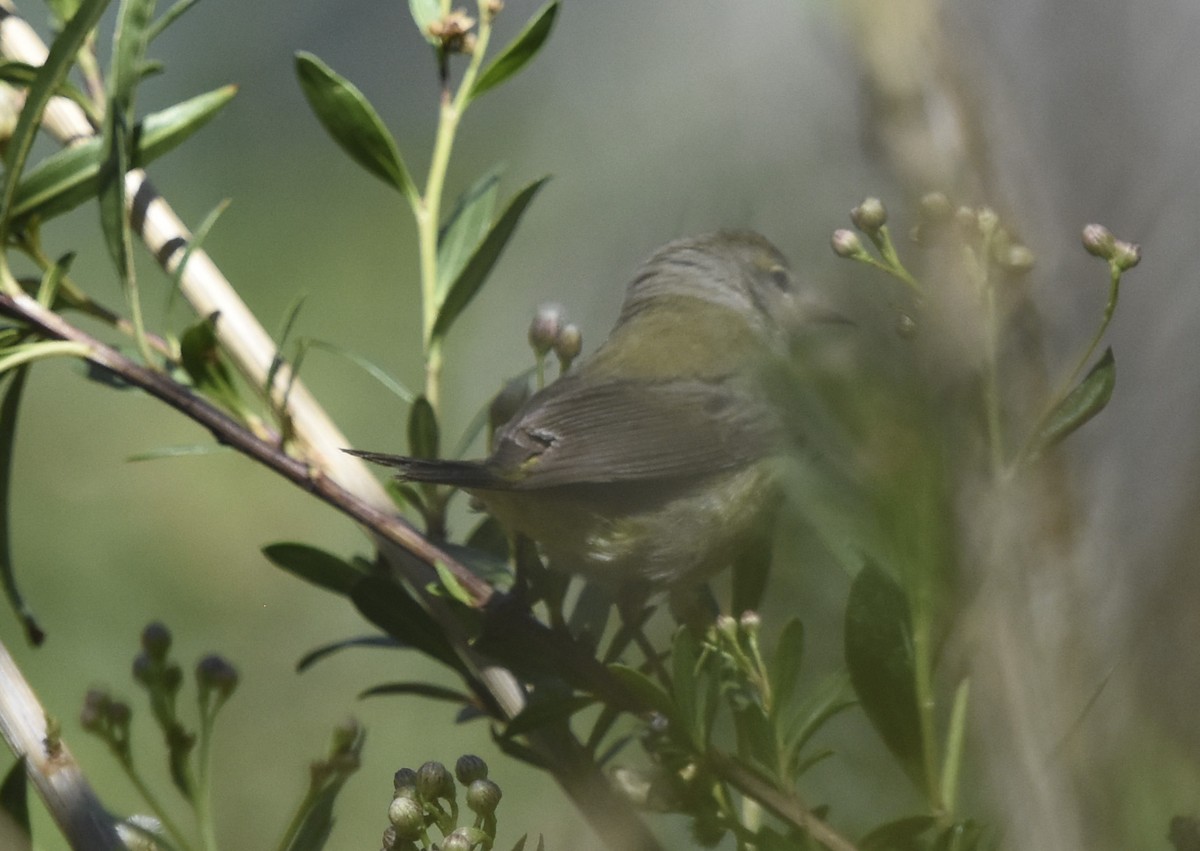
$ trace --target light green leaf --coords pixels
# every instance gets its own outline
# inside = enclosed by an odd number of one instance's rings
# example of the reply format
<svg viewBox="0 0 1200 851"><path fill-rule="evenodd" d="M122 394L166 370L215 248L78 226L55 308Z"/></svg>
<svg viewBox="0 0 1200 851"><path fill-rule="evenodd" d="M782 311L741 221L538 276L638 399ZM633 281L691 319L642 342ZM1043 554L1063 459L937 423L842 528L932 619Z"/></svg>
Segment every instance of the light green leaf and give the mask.
<svg viewBox="0 0 1200 851"><path fill-rule="evenodd" d="M438 0L409 0L409 7L412 18L422 36L431 44L436 44L437 40L429 33L429 25L441 19L441 10Z"/></svg>
<svg viewBox="0 0 1200 851"><path fill-rule="evenodd" d="M473 251L483 239L492 220L502 166L498 166L487 173L466 190L457 200L454 208L438 234L438 283L435 296L439 305L444 298L450 283L457 277Z"/></svg>
<svg viewBox="0 0 1200 851"><path fill-rule="evenodd" d="M140 462L172 458L219 454L233 451L231 447L215 443L199 444L168 446L133 454L125 459L129 462Z"/></svg>
<svg viewBox="0 0 1200 851"><path fill-rule="evenodd" d="M40 69L23 62L12 60L0 62L0 80L19 87L27 87L34 82ZM54 94L68 98L78 104L86 110L91 107L90 99L79 89L68 80L64 80Z"/></svg>
<svg viewBox="0 0 1200 851"><path fill-rule="evenodd" d="M444 337L455 321L481 288L507 244L529 203L549 178L544 177L528 185L515 195L497 221L474 251L458 276L449 287L444 302L440 305L431 336L435 339Z"/></svg>
<svg viewBox="0 0 1200 851"><path fill-rule="evenodd" d="M10 228L14 216L14 201L18 184L44 111L51 98L62 84L74 62L79 50L108 5L109 0L83 0L75 14L52 43L46 60L28 91L25 103L4 152L4 176L3 193L0 197L0 243Z"/></svg>
<svg viewBox="0 0 1200 851"><path fill-rule="evenodd" d="M493 88L504 82L524 68L542 47L550 34L560 3L556 0L542 8L518 35L481 73L472 87L467 99L468 103Z"/></svg>
<svg viewBox="0 0 1200 851"><path fill-rule="evenodd" d="M1103 410L1110 400L1115 386L1115 360L1110 346L1096 364L1073 390L1065 396L1044 420L1032 445L1031 457L1035 457L1064 439L1078 429Z"/></svg>
<svg viewBox="0 0 1200 851"><path fill-rule="evenodd" d="M400 191L415 205L418 194L395 141L376 111L361 91L314 55L300 51L295 58L296 72L303 91L315 115L332 138L352 159L369 172Z"/></svg>
<svg viewBox="0 0 1200 851"><path fill-rule="evenodd" d="M44 220L67 211L95 196L98 190L103 148L102 140L92 139L87 142L58 151L35 166L17 187L12 205L12 217L16 222L35 215ZM135 149L130 167L141 167L173 149L210 121L236 95L237 87L227 86L198 96L148 116L134 128Z"/></svg>
<svg viewBox="0 0 1200 851"><path fill-rule="evenodd" d="M198 0L179 0L158 19L151 24L147 32L147 41L151 42L155 39L181 16L195 5Z"/></svg>
<svg viewBox="0 0 1200 851"><path fill-rule="evenodd" d="M312 339L305 339L304 346L311 349L316 349L336 354L350 361L359 367L404 402L408 403L413 401L416 396L414 392L402 384L378 365L361 355L335 344L320 340Z"/></svg>
<svg viewBox="0 0 1200 851"><path fill-rule="evenodd" d="M205 217L187 242L182 255L171 272L171 279L172 287L168 298L167 307L168 312L173 305L176 295L179 291L187 265L194 253L202 247L209 233L220 217L232 202L227 198L218 203Z"/></svg>

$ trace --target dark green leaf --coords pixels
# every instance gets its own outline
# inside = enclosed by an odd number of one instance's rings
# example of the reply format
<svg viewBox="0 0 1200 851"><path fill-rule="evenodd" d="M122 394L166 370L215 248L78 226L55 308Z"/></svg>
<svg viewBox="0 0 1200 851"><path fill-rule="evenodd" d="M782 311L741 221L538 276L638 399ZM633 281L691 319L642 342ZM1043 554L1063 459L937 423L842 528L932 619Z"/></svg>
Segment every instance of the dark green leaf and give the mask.
<svg viewBox="0 0 1200 851"><path fill-rule="evenodd" d="M465 546L450 544L443 544L443 548L462 565L466 567L475 575L494 586L504 586L511 583L513 577L509 567L507 557L497 556L490 552L474 548L473 546Z"/></svg>
<svg viewBox="0 0 1200 851"><path fill-rule="evenodd" d="M441 10L438 0L409 0L409 7L412 18L422 36L433 45L438 41L429 33L429 26L435 22L441 19Z"/></svg>
<svg viewBox="0 0 1200 851"><path fill-rule="evenodd" d="M509 46L496 57L479 75L468 96L468 103L489 90L499 85L520 71L536 54L548 38L560 5L556 0L542 8L530 21Z"/></svg>
<svg viewBox="0 0 1200 851"><path fill-rule="evenodd" d="M67 275L76 255L72 251L61 257L44 273L37 292L37 300L42 306L53 309L62 280Z"/></svg>
<svg viewBox="0 0 1200 851"><path fill-rule="evenodd" d="M125 175L129 169L129 143L130 132L125 122L125 113L119 101L113 100L108 104L103 142L104 151L99 174L98 197L102 230L108 250L123 285L128 287L133 262L131 225L125 214Z"/></svg>
<svg viewBox="0 0 1200 851"><path fill-rule="evenodd" d="M1035 457L1042 452L1063 440L1103 410L1110 400L1115 384L1115 360L1110 346L1084 378L1051 412L1044 420L1032 445L1031 455Z"/></svg>
<svg viewBox="0 0 1200 851"><path fill-rule="evenodd" d="M408 420L408 446L411 457L433 459L438 458L439 446L439 431L435 412L427 399L420 395L412 404Z"/></svg>
<svg viewBox="0 0 1200 851"><path fill-rule="evenodd" d="M30 816L28 806L28 782L26 770L25 758L21 757L13 764L0 785L0 836L8 839L6 846L11 851L28 851L32 848Z"/></svg>
<svg viewBox="0 0 1200 851"><path fill-rule="evenodd" d="M677 630L672 644L671 661L672 696L678 709L678 720L684 727L694 747L703 752L707 744L704 740L705 719L700 710L700 689L698 665L700 652L695 636L689 628L683 626Z"/></svg>
<svg viewBox="0 0 1200 851"><path fill-rule="evenodd" d="M420 604L390 580L369 575L356 583L350 595L356 607L368 620L399 641L420 651L465 675L470 674L438 624Z"/></svg>
<svg viewBox="0 0 1200 851"><path fill-rule="evenodd" d="M36 78L39 68L26 63L13 60L0 61L0 80L19 87L25 87L31 85ZM68 98L86 109L91 106L90 99L81 91L65 79L60 87L54 94Z"/></svg>
<svg viewBox="0 0 1200 851"><path fill-rule="evenodd" d="M231 372L225 362L216 337L215 328L218 316L214 314L188 328L180 339L180 364L197 389L233 410L238 410L241 404Z"/></svg>
<svg viewBox="0 0 1200 851"><path fill-rule="evenodd" d="M12 370L11 378L0 403L0 583L11 607L24 626L27 638L32 645L37 646L44 642L45 635L28 605L25 601L17 583L12 555L12 543L10 523L10 514L12 502L12 462L14 455L18 413L22 394L29 367L25 365Z"/></svg>
<svg viewBox="0 0 1200 851"><path fill-rule="evenodd" d="M355 638L342 640L321 646L306 653L298 662L296 666L297 673L303 672L325 658L346 649L361 647L369 647L395 649L406 646L389 636L363 636Z"/></svg>
<svg viewBox="0 0 1200 851"><path fill-rule="evenodd" d="M816 734L826 721L856 704L856 702L845 698L848 686L847 677L843 674L834 674L825 679L802 703L793 721L789 724L785 739L785 745L791 754L794 762L808 741Z"/></svg>
<svg viewBox="0 0 1200 851"><path fill-rule="evenodd" d="M648 710L657 712L671 719L677 716L676 708L670 697L662 687L648 676L637 670L621 664L610 664L608 669L613 678L629 693Z"/></svg>
<svg viewBox="0 0 1200 851"><path fill-rule="evenodd" d="M148 44L148 34L157 0L120 0L114 34L112 63L109 75L109 108L116 104L123 114L133 115L133 99L135 88L141 77L141 70Z"/></svg>
<svg viewBox="0 0 1200 851"><path fill-rule="evenodd" d="M923 780L922 743L916 693L910 611L903 589L886 572L869 562L859 572L851 586L845 617L845 654L852 684L866 715L900 763L919 786Z"/></svg>
<svg viewBox="0 0 1200 851"><path fill-rule="evenodd" d="M795 692L802 666L804 646L804 626L798 618L794 618L785 625L778 640L774 655L769 666L769 673L772 692L772 715L778 717L785 711Z"/></svg>
<svg viewBox="0 0 1200 851"><path fill-rule="evenodd" d="M296 71L302 88L315 115L332 138L352 159L369 172L400 191L415 203L417 192L394 139L371 104L357 88L312 54L300 52L296 54Z"/></svg>
<svg viewBox="0 0 1200 851"><path fill-rule="evenodd" d="M44 220L72 209L97 194L104 147L100 139L93 139L59 151L37 164L18 185L12 204L12 216L17 222L35 215ZM173 149L211 120L236 94L236 87L228 86L198 96L148 116L134 129L134 152L130 167L141 167Z"/></svg>
<svg viewBox="0 0 1200 851"><path fill-rule="evenodd" d="M483 239L492 220L500 178L504 167L498 166L487 173L467 189L457 200L454 208L447 218L438 235L438 284L436 290L436 300L440 303L444 298L450 284L458 275L474 250Z"/></svg>
<svg viewBox="0 0 1200 851"><path fill-rule="evenodd" d="M916 851L924 846L918 841L920 836L932 828L937 823L933 816L919 815L904 818L884 824L872 830L856 844L859 851Z"/></svg>
<svg viewBox="0 0 1200 851"><path fill-rule="evenodd" d="M566 721L574 714L596 703L595 698L579 695L559 694L553 696L532 701L506 726L503 735L509 738L522 735Z"/></svg>
<svg viewBox="0 0 1200 851"><path fill-rule="evenodd" d="M277 543L263 547L262 552L271 563L317 586L341 595L349 595L356 583L366 575L354 565L324 551L311 546L297 543Z"/></svg>
<svg viewBox="0 0 1200 851"><path fill-rule="evenodd" d="M758 611L766 588L772 558L773 548L770 536L762 536L750 545L743 548L733 565L731 610L738 614L748 611Z"/></svg>
<svg viewBox="0 0 1200 851"><path fill-rule="evenodd" d="M83 0L74 14L54 40L34 83L29 87L24 105L4 151L4 173L3 194L0 198L0 243L2 243L16 216L14 205L20 178L47 104L62 84L75 61L78 52L108 5L109 0Z"/></svg>
<svg viewBox="0 0 1200 851"><path fill-rule="evenodd" d="M468 704L472 702L471 697L462 692L428 683L410 682L399 682L377 685L366 690L357 695L360 699L379 696L414 695L445 702L456 704Z"/></svg>
<svg viewBox="0 0 1200 851"><path fill-rule="evenodd" d="M759 705L755 703L749 703L732 711L738 745L737 751L740 758L755 764L770 775L774 773L772 769L777 763L777 741L773 727Z"/></svg>
<svg viewBox="0 0 1200 851"><path fill-rule="evenodd" d="M480 289L506 246L529 203L549 178L545 177L533 182L517 193L483 240L474 251L459 275L449 287L444 301L440 307L432 332L434 339L444 337L454 322Z"/></svg>

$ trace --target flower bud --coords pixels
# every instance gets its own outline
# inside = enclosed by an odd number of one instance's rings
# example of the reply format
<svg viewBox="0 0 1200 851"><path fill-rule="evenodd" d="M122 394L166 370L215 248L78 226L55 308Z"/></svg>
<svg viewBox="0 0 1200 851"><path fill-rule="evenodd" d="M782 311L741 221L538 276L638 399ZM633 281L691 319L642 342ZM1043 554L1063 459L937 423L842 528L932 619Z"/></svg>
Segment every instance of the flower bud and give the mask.
<svg viewBox="0 0 1200 851"><path fill-rule="evenodd" d="M1120 271L1126 271L1139 264L1141 257L1140 246L1123 240L1115 240L1111 261Z"/></svg>
<svg viewBox="0 0 1200 851"><path fill-rule="evenodd" d="M415 800L405 797L393 798L388 811L388 818L394 828L398 839L414 840L420 837L425 827L423 810L421 804Z"/></svg>
<svg viewBox="0 0 1200 851"><path fill-rule="evenodd" d="M548 303L539 306L530 325L528 333L529 343L538 357L542 357L552 349L562 327L563 323L563 310L559 305Z"/></svg>
<svg viewBox="0 0 1200 851"><path fill-rule="evenodd" d="M919 204L919 214L923 220L932 223L942 223L948 221L954 213L954 208L945 194L941 192L929 192L921 198Z"/></svg>
<svg viewBox="0 0 1200 851"><path fill-rule="evenodd" d="M739 624L741 629L747 633L756 633L761 626L761 619L758 613L751 610L747 610L740 615Z"/></svg>
<svg viewBox="0 0 1200 851"><path fill-rule="evenodd" d="M885 207L879 199L874 197L868 197L859 205L851 210L850 217L854 225L865 233L870 234L878 231L887 221L887 213Z"/></svg>
<svg viewBox="0 0 1200 851"><path fill-rule="evenodd" d="M1106 260L1111 258L1115 244L1115 239L1112 233L1102 225L1093 223L1085 226L1082 232L1082 242L1085 249L1088 253Z"/></svg>
<svg viewBox="0 0 1200 851"><path fill-rule="evenodd" d="M108 704L106 715L113 727L120 729L128 729L132 714L131 707L123 701L117 701L113 700Z"/></svg>
<svg viewBox="0 0 1200 851"><path fill-rule="evenodd" d="M472 781L469 786L466 797L467 806L475 813L486 816L493 814L502 796L500 787L489 779L482 778Z"/></svg>
<svg viewBox="0 0 1200 851"><path fill-rule="evenodd" d="M169 629L160 622L152 622L145 627L141 635L141 647L150 659L160 663L165 660L172 642L172 636Z"/></svg>
<svg viewBox="0 0 1200 851"><path fill-rule="evenodd" d="M1015 274L1024 274L1030 271L1035 263L1034 253L1024 245L1011 245L998 260L1002 267Z"/></svg>
<svg viewBox="0 0 1200 851"><path fill-rule="evenodd" d="M916 334L917 328L917 323L911 316L906 313L902 313L897 317L896 326L897 334L904 339L910 339Z"/></svg>
<svg viewBox="0 0 1200 851"><path fill-rule="evenodd" d="M581 351L582 345L582 336L579 327L571 322L562 327L554 341L554 350L559 360L562 371L566 371Z"/></svg>
<svg viewBox="0 0 1200 851"><path fill-rule="evenodd" d="M454 784L450 773L442 763L434 761L427 761L416 771L416 789L423 800L431 802L440 798L449 800L454 798Z"/></svg>
<svg viewBox="0 0 1200 851"><path fill-rule="evenodd" d="M442 49L449 53L470 53L474 46L475 41L474 34L470 32L477 21L461 10L456 10L449 13L442 18L429 24L426 32L441 43Z"/></svg>
<svg viewBox="0 0 1200 851"><path fill-rule="evenodd" d="M236 688L239 678L236 669L224 658L215 654L210 654L202 658L197 664L195 672L197 683L202 693L210 689L215 690L221 698L228 698Z"/></svg>
<svg viewBox="0 0 1200 851"><path fill-rule="evenodd" d="M984 206L977 211L976 218L979 229L982 234L989 235L994 232L999 223L999 217L994 209Z"/></svg>
<svg viewBox="0 0 1200 851"><path fill-rule="evenodd" d="M475 843L467 832L462 829L456 829L444 838L440 846L441 851L471 851L475 847Z"/></svg>
<svg viewBox="0 0 1200 851"><path fill-rule="evenodd" d="M858 235L849 229L838 229L833 234L831 242L834 253L840 257L852 259L865 255L865 250Z"/></svg>
<svg viewBox="0 0 1200 851"><path fill-rule="evenodd" d="M156 665L149 655L145 652L140 652L135 657L132 666L132 675L135 681L145 686L150 686L155 679L157 674Z"/></svg>
<svg viewBox="0 0 1200 851"><path fill-rule="evenodd" d="M80 716L81 727L86 731L95 733L103 729L111 702L111 698L107 692L100 689L88 689L85 695L83 707Z"/></svg>
<svg viewBox="0 0 1200 851"><path fill-rule="evenodd" d="M455 775L459 783L465 785L470 785L473 781L488 778L488 767L486 762L480 757L473 755L463 755L457 760L455 768Z"/></svg>
<svg viewBox="0 0 1200 851"><path fill-rule="evenodd" d="M161 677L158 682L167 694L173 694L177 692L182 685L183 679L183 673L181 667L177 664L170 664L161 671Z"/></svg>

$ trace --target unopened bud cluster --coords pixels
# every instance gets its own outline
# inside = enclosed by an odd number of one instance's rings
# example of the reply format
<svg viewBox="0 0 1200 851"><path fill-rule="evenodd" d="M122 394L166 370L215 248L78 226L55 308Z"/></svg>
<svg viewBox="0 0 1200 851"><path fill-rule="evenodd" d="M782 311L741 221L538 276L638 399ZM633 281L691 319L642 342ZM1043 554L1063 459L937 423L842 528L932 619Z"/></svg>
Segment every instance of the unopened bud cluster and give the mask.
<svg viewBox="0 0 1200 851"><path fill-rule="evenodd" d="M80 714L80 724L84 730L101 738L123 763L130 759L130 738L129 734L132 712L129 705L112 697L105 689L92 688L86 693L83 707Z"/></svg>
<svg viewBox="0 0 1200 851"><path fill-rule="evenodd" d="M529 343L539 361L553 350L559 361L561 370L565 372L582 350L582 333L576 324L565 322L563 308L557 304L547 303L538 307L531 322L528 333Z"/></svg>
<svg viewBox="0 0 1200 851"><path fill-rule="evenodd" d="M429 24L427 31L432 38L439 43L443 51L450 53L472 54L476 45L476 35L471 31L477 22L462 9L457 9L450 12L440 19Z"/></svg>
<svg viewBox="0 0 1200 851"><path fill-rule="evenodd" d="M1082 241L1085 249L1088 253L1106 260L1117 270L1122 272L1132 268L1140 262L1141 256L1140 245L1117 239L1104 225L1090 224L1084 227L1082 234Z"/></svg>
<svg viewBox="0 0 1200 851"><path fill-rule="evenodd" d="M395 773L393 780L393 799L388 811L390 826L383 835L383 851L425 851L436 847L444 851L469 851L492 847L496 831L495 812L502 797L500 787L488 778L488 766L481 757L464 754L456 763L453 774L441 762L429 761L416 769L402 768ZM465 788L465 803L474 816L472 825L458 825L459 810L456 782ZM430 838L430 828L436 828L442 839L436 844Z"/></svg>

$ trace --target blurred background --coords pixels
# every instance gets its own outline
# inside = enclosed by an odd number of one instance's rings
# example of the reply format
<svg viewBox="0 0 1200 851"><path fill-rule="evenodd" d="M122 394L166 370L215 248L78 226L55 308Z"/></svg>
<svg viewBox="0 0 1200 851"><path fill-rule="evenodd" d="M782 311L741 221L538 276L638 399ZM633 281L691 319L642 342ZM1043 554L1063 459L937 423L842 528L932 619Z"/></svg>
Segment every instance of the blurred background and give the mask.
<svg viewBox="0 0 1200 851"><path fill-rule="evenodd" d="M860 333L890 333L869 311L882 292L867 270L833 257L828 237L865 194L885 199L903 235L913 200L928 188L963 187L964 201L997 206L1038 256L1030 290L1041 314L1052 374L1059 374L1099 319L1107 276L1077 245L1081 225L1096 220L1144 248L1109 336L1119 362L1117 392L1107 411L1072 441L1069 456L1083 532L1073 557L1070 613L1050 654L1083 645L1084 683L1107 683L1085 721L1096 738L1094 788L1078 789L1084 819L1119 847L1165 848L1169 817L1200 812L1195 708L1200 689L1197 550L1200 299L1195 252L1200 170L1200 9L1184 0L1055 0L876 2L567 0L548 45L529 69L469 110L451 168L451 197L494 163L505 163L505 195L544 173L555 177L536 199L491 281L450 337L444 419L453 438L504 379L529 365L525 326L539 301L557 300L583 329L586 352L608 332L632 269L661 242L720 227L756 228L778 244L804 278L862 322ZM152 400L87 383L77 365L50 363L34 369L22 415L11 510L19 578L50 637L41 650L28 649L9 615L0 615L0 630L109 806L124 813L138 804L100 745L79 731L76 716L87 683L103 684L142 707L128 672L142 625L158 618L173 628L180 662L217 650L238 665L243 681L217 732L217 810L226 847L269 847L281 831L334 724L351 713L368 727L365 765L343 794L331 848L378 847L395 769L473 751L487 758L506 796L499 815L508 845L524 831L546 833L548 849L598 849L599 844L547 778L499 757L482 723L455 726L446 707L414 699L355 700L359 690L390 679L449 680L414 656L368 650L342 655L297 676L293 663L312 646L367 631L352 608L275 570L258 552L265 543L296 539L345 555L366 551L367 540L346 520L232 453L129 464L128 456L163 446L204 442L207 434ZM167 69L140 91L142 113L231 81L241 93L213 125L150 170L156 185L192 227L224 197L234 200L204 246L268 329L278 329L296 298L305 297L293 334L328 340L362 354L415 387L421 378L414 229L400 198L344 157L315 123L293 77L293 52L308 49L356 83L385 117L420 183L436 118L437 83L430 53L400 0L204 0L152 47ZM406 408L348 362L313 351L301 375L357 447L401 451ZM809 799L848 801L839 822L868 825L915 806L898 773L873 788L838 788L879 760L879 746L863 722L847 719L838 730L840 756L810 778ZM837 626L848 577L820 560L775 581L777 611L810 620L815 670L837 664ZM114 306L120 301L91 207L55 223L44 236L52 253L76 248L75 277ZM493 45L506 44L540 3L508 0ZM164 315L167 283L146 264L142 284L153 317ZM143 710L136 749L144 766L160 754ZM667 823L666 847L687 847L685 825ZM19 9L45 33L46 10L25 0ZM163 322L178 330L189 317L178 303ZM42 822L39 847L62 846Z"/></svg>

